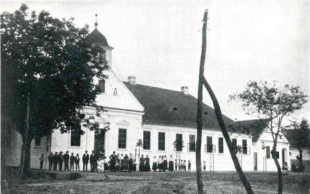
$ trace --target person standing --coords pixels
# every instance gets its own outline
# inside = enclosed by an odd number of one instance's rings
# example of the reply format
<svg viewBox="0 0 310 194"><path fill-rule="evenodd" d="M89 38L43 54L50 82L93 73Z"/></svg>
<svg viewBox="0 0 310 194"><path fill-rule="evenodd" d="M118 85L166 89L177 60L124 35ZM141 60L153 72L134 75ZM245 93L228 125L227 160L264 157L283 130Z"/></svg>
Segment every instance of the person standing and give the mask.
<svg viewBox="0 0 310 194"><path fill-rule="evenodd" d="M159 155L158 164L158 168L160 173L163 169L162 166L163 166L163 162L162 157L164 157Z"/></svg>
<svg viewBox="0 0 310 194"><path fill-rule="evenodd" d="M52 169L53 163L53 154L52 151L48 157L49 167L49 171L53 170Z"/></svg>
<svg viewBox="0 0 310 194"><path fill-rule="evenodd" d="M150 170L150 160L148 156L149 155L146 155L145 162L144 170L147 172L151 171Z"/></svg>
<svg viewBox="0 0 310 194"><path fill-rule="evenodd" d="M80 161L80 159L79 154L76 154L75 161L76 167L76 171L80 171L79 165Z"/></svg>
<svg viewBox="0 0 310 194"><path fill-rule="evenodd" d="M129 172L132 172L133 170L133 157L131 153L130 152L129 163Z"/></svg>
<svg viewBox="0 0 310 194"><path fill-rule="evenodd" d="M53 154L53 171L57 171L58 155L58 152L55 152L54 156Z"/></svg>
<svg viewBox="0 0 310 194"><path fill-rule="evenodd" d="M62 171L63 159L62 151L61 151L58 156L59 162L59 170Z"/></svg>
<svg viewBox="0 0 310 194"><path fill-rule="evenodd" d="M64 156L64 160L65 166L64 171L67 171L65 170L69 171L69 152L68 150Z"/></svg>
<svg viewBox="0 0 310 194"><path fill-rule="evenodd" d="M72 171L73 170L74 172L74 168L75 158L74 154L72 151L70 158L70 171Z"/></svg>
<svg viewBox="0 0 310 194"><path fill-rule="evenodd" d="M168 164L167 160L167 156L165 155L163 159L163 171L165 172L167 169Z"/></svg>
<svg viewBox="0 0 310 194"><path fill-rule="evenodd" d="M86 150L82 157L83 163L83 171L86 171L87 172L88 163L89 159L89 155L87 150Z"/></svg>
<svg viewBox="0 0 310 194"><path fill-rule="evenodd" d="M191 162L192 161L188 160L188 171L191 171Z"/></svg>
<svg viewBox="0 0 310 194"><path fill-rule="evenodd" d="M111 172L115 172L116 159L116 155L114 150L113 153L109 158L110 160L110 170Z"/></svg>
<svg viewBox="0 0 310 194"><path fill-rule="evenodd" d="M169 162L169 171L172 172L174 167L173 161L173 157L174 156L170 155Z"/></svg>
<svg viewBox="0 0 310 194"><path fill-rule="evenodd" d="M96 160L94 153L94 151L92 151L92 154L90 156L90 162L91 168L91 172L94 172L95 168L95 164Z"/></svg>
<svg viewBox="0 0 310 194"><path fill-rule="evenodd" d="M140 172L144 171L144 163L145 161L143 155L141 155L140 159L139 170Z"/></svg>
<svg viewBox="0 0 310 194"><path fill-rule="evenodd" d="M206 170L206 162L204 160L203 169L205 172Z"/></svg>
<svg viewBox="0 0 310 194"><path fill-rule="evenodd" d="M152 168L152 169L155 173L157 169L157 164L156 157L155 155L154 158Z"/></svg>
<svg viewBox="0 0 310 194"><path fill-rule="evenodd" d="M125 154L124 159L124 170L128 172L129 170L129 165L128 162L129 164L129 159L127 154Z"/></svg>
<svg viewBox="0 0 310 194"><path fill-rule="evenodd" d="M44 154L41 154L41 157L39 158L40 162L40 168L42 171L43 167L44 159Z"/></svg>

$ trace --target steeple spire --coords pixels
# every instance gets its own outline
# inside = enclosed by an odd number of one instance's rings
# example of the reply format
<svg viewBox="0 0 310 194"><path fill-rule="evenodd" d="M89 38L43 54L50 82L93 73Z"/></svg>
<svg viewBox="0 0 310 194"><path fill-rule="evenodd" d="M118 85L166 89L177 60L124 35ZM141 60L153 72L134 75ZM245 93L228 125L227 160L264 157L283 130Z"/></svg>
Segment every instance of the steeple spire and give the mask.
<svg viewBox="0 0 310 194"><path fill-rule="evenodd" d="M98 25L97 20L97 14L95 14L96 18L95 25L96 30Z"/></svg>

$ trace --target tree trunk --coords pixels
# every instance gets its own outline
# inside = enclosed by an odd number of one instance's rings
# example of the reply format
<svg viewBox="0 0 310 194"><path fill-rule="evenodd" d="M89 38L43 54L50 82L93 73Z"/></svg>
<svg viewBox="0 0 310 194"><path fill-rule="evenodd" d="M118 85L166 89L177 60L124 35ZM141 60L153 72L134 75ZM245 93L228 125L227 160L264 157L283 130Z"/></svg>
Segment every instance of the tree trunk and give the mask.
<svg viewBox="0 0 310 194"><path fill-rule="evenodd" d="M276 151L275 147L272 151L272 156L277 168L278 180L278 194L282 194L283 188L283 181L282 177L283 177L281 168L278 160L276 154L276 153L275 149Z"/></svg>
<svg viewBox="0 0 310 194"><path fill-rule="evenodd" d="M207 90L211 98L213 103L216 116L223 135L229 149L231 157L233 161L234 165L239 177L243 184L248 194L254 194L253 190L252 190L251 186L243 172L236 155L235 150L232 144L224 122L219 104L215 95L212 89L205 78L203 78L203 83Z"/></svg>
<svg viewBox="0 0 310 194"><path fill-rule="evenodd" d="M202 48L200 64L199 77L198 88L198 92L197 113L197 140L196 145L197 143L196 150L196 164L197 182L198 192L199 194L203 194L203 182L202 178L201 157L201 150L202 130L202 109L203 105L202 101L203 97L203 90L202 81L204 73L205 54L206 52L206 36L207 20L208 10L205 10L203 21L202 40Z"/></svg>
<svg viewBox="0 0 310 194"><path fill-rule="evenodd" d="M25 141L23 139L23 143L21 153L21 157L20 170L20 174L22 178L24 178L30 175L30 161L31 161L30 157L31 151L30 153L31 147L31 140Z"/></svg>

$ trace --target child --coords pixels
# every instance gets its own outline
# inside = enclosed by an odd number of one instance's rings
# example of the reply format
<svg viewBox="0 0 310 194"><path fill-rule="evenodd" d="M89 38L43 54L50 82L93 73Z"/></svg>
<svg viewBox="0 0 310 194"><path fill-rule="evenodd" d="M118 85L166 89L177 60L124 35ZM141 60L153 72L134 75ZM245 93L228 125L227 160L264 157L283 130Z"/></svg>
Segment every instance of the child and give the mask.
<svg viewBox="0 0 310 194"><path fill-rule="evenodd" d="M188 162L188 171L191 171L191 163L189 159Z"/></svg>
<svg viewBox="0 0 310 194"><path fill-rule="evenodd" d="M205 172L206 170L206 162L204 160L203 169Z"/></svg>
<svg viewBox="0 0 310 194"><path fill-rule="evenodd" d="M156 156L154 156L154 158L152 168L153 171L156 172L157 168Z"/></svg>

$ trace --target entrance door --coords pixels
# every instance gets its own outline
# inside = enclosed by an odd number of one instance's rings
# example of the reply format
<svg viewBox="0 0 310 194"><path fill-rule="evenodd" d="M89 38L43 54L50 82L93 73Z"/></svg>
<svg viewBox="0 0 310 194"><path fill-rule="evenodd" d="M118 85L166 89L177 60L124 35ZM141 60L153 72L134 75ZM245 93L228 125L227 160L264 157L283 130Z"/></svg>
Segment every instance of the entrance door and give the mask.
<svg viewBox="0 0 310 194"><path fill-rule="evenodd" d="M257 171L257 152L254 152L254 156L253 154L254 158L254 171Z"/></svg>
<svg viewBox="0 0 310 194"><path fill-rule="evenodd" d="M282 149L282 168L283 170L287 170L287 164L286 157L287 157L286 154L287 156L286 149Z"/></svg>
<svg viewBox="0 0 310 194"><path fill-rule="evenodd" d="M102 157L105 153L105 131L103 130L99 130L95 132L95 136L94 149L96 155L100 157Z"/></svg>

